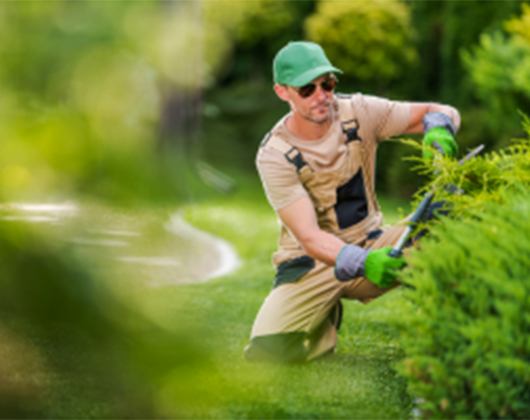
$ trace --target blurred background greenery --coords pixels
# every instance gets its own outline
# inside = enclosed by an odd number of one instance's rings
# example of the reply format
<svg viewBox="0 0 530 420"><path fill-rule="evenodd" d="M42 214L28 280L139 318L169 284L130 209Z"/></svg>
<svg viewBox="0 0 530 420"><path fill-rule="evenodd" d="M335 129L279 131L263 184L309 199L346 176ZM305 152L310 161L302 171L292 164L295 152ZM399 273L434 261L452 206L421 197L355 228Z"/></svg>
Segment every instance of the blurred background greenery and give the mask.
<svg viewBox="0 0 530 420"><path fill-rule="evenodd" d="M323 44L331 60L346 71L339 84L339 92L360 92L401 100L445 102L461 110L463 125L458 137L463 149L484 142L491 151L522 135L521 115L530 113L530 4L520 1L401 1L395 0L349 1L208 0L182 1L110 1L28 0L0 2L0 199L4 202L24 201L45 202L98 200L120 209L137 209L133 216L165 212L168 208L227 197L251 203L249 209L265 205L254 167L254 155L263 136L287 110L271 90L271 62L275 52L289 40L308 39ZM139 302L156 292L136 289L115 276L102 275L90 259L48 230L4 221L0 227L0 276L2 319L0 323L0 413L9 416L91 417L178 414L179 404L190 404L189 392L178 380L194 369L197 390L208 376L212 390L221 392L226 383L218 383L208 375L212 370L211 354L194 332L194 316L178 310L189 295L182 292L166 293L163 313L172 317L138 311ZM399 143L389 143L379 151L378 189L388 197L410 197L421 182L402 158L417 152ZM256 308L251 307L240 331L245 334ZM109 220L108 214L100 209L92 211L94 219ZM109 392L115 396L104 405L98 404ZM268 257L259 256L260 264L268 270ZM265 292L260 289L253 298L257 304ZM154 389L165 389L169 395L157 395ZM79 381L64 373L73 370ZM163 411L154 403L162 398Z"/></svg>
<svg viewBox="0 0 530 420"><path fill-rule="evenodd" d="M316 1L285 2L264 0L248 1L218 0L212 1L98 2L39 1L3 2L0 6L0 76L1 192L9 198L87 193L113 200L170 199L196 196L201 183L194 183L197 161L202 160L226 171L254 175L254 154L262 137L286 110L271 90L271 60L277 50L289 40L306 38L322 43L332 60L345 70L339 90L345 93L359 91L403 100L447 102L459 107L464 119L459 141L464 147L483 142L494 149L521 132L519 111L527 113L530 106L529 5L519 1ZM411 152L396 144L381 149L380 189L392 195L409 195L416 185L401 157Z"/></svg>

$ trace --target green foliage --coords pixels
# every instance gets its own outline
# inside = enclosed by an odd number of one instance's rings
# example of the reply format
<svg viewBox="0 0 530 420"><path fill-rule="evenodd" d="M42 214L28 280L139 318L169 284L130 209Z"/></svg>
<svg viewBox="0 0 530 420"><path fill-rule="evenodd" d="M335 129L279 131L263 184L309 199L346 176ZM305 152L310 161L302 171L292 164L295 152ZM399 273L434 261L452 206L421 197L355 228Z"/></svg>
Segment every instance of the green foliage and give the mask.
<svg viewBox="0 0 530 420"><path fill-rule="evenodd" d="M257 0L259 1L247 2L252 6L247 8L245 15L241 23L237 29L237 37L243 46L248 45L255 45L259 43L267 44L266 40L274 42L275 38L281 38L281 34L290 29L296 22L297 14L295 10L296 6L291 3L285 3L269 0ZM230 9L233 9L231 4Z"/></svg>
<svg viewBox="0 0 530 420"><path fill-rule="evenodd" d="M441 101L447 101L462 108L472 105L472 89L468 81L463 75L465 68L462 63L460 54L463 49L469 48L477 42L481 33L488 32L500 28L502 21L508 18L519 9L520 2L516 0L494 1L471 0L463 1L450 1L436 0L432 1L413 1L408 3L411 9L413 25L418 33L417 46L421 61L414 74L409 90L422 100L430 100L434 97Z"/></svg>
<svg viewBox="0 0 530 420"><path fill-rule="evenodd" d="M492 110L498 112L507 111L514 103L514 95L518 93L529 97L528 85L529 75L528 75L530 44L519 37L508 38L499 32L490 35L485 33L481 38L479 46L473 49L472 53L464 54L464 60L470 72L471 78L478 88L478 92ZM512 96L507 104L500 102L506 99L500 93ZM508 67L511 71L507 72Z"/></svg>
<svg viewBox="0 0 530 420"><path fill-rule="evenodd" d="M71 196L79 193L103 196L109 199L134 201L143 197L152 200L173 200L179 180L174 178L175 171L161 164L155 149L160 143L159 126L166 107L166 97L182 95L182 90L196 89L208 80L208 76L197 70L215 73L209 64L199 66L200 48L191 49L185 26L174 25L176 21L196 22L200 13L185 4L163 6L159 3L93 2L74 3L59 0L46 2L0 3L0 30L3 41L0 45L0 86L3 93L0 99L0 133L3 139L0 145L0 185L5 199L32 200L50 196ZM186 143L190 136L177 133L172 138L173 143ZM175 158L170 166L176 167L179 162ZM183 173L187 168L179 165ZM186 38L186 43L176 41Z"/></svg>
<svg viewBox="0 0 530 420"><path fill-rule="evenodd" d="M521 3L517 0L493 1L474 0L454 1L432 0L434 1L408 1L411 10L413 26L418 33L416 47L422 62L414 69L405 91L405 99L410 99L448 103L458 108L462 116L462 128L458 134L459 145L464 147L484 143L497 147L504 147L509 139L520 134L517 130L521 128L513 107L509 113L500 117L478 98L477 88L469 76L469 69L463 59L462 55L476 47L482 34L490 34L501 29L504 21L519 11ZM505 68L504 73L509 74L511 69Z"/></svg>
<svg viewBox="0 0 530 420"><path fill-rule="evenodd" d="M529 388L530 378L530 343L527 336L530 325L530 311L528 275L530 267L530 230L528 220L530 205L527 188L525 196L512 196L502 205L488 205L480 213L456 222L446 222L436 228L429 239L425 239L420 248L409 258L410 266L403 279L416 288L406 294L416 308L410 315L409 323L403 333L403 346L407 355L401 366L401 371L409 380L410 393L418 398L420 408L426 416L449 418L464 416L476 418L527 418L530 414Z"/></svg>
<svg viewBox="0 0 530 420"><path fill-rule="evenodd" d="M274 55L286 42L300 37L300 23L313 2L303 1L292 2L288 1L265 0L245 1L218 0L203 2L202 6L203 18L201 31L208 42L203 45L205 51L204 60L209 61L211 56L218 56L219 60L214 77L207 86L226 79L262 79L271 80L271 63Z"/></svg>
<svg viewBox="0 0 530 420"><path fill-rule="evenodd" d="M512 34L522 38L527 44L530 44L530 5L523 3L521 6L521 17L513 18L506 22L506 28L508 32Z"/></svg>
<svg viewBox="0 0 530 420"><path fill-rule="evenodd" d="M202 155L216 165L234 166L255 172L255 155L260 143L265 135L272 127L275 121L288 111L286 105L275 96L270 85L254 81L233 83L227 92L215 91L209 96L208 100L215 112L205 118L202 130ZM259 93L259 100L255 95ZM230 144L226 140L230 138Z"/></svg>
<svg viewBox="0 0 530 420"><path fill-rule="evenodd" d="M503 149L481 156L477 156L461 164L456 160L438 157L434 164L428 163L420 166L425 173L433 177L432 181L423 187L417 194L417 201L425 191L436 190L436 199L446 202L451 209L451 214L457 218L479 214L486 203L495 203L502 204L504 200L503 192L510 191L515 192L526 191L530 183L530 142L528 138L516 141L511 145ZM463 192L454 194L454 188Z"/></svg>
<svg viewBox="0 0 530 420"><path fill-rule="evenodd" d="M319 2L316 13L308 18L305 24L308 38L321 44L326 51L331 61L349 75L366 84L374 86L380 86L382 82L389 82L405 74L407 70L416 59L416 52L411 44L413 33L410 23L409 11L406 5L398 1L378 1L367 2L347 2L325 1Z"/></svg>
<svg viewBox="0 0 530 420"><path fill-rule="evenodd" d="M530 325L530 288L527 279L530 268L530 226L527 221L530 210L530 142L526 138L503 150L473 159L460 166L445 158L436 163L438 175L429 188L436 188L437 198L446 202L451 216L443 218L431 228L431 232L408 257L409 267L404 273L403 281L415 287L405 294L413 306L402 334L406 357L400 366L401 372L408 378L410 391L417 399L418 406L426 416L449 418L468 416L476 418L527 418L530 414L529 386L530 380L530 344L527 335ZM464 190L464 194L452 194L442 186L451 184Z"/></svg>
<svg viewBox="0 0 530 420"><path fill-rule="evenodd" d="M377 177L377 191L396 197L400 197L410 199L414 194L427 180L424 176L420 176L412 170L414 164L409 159L411 151L410 147L403 141L390 141L382 144L378 149L378 154L377 158L378 166L376 173ZM415 146L418 143L414 142Z"/></svg>
<svg viewBox="0 0 530 420"><path fill-rule="evenodd" d="M483 34L478 45L462 53L462 58L478 96L487 112L483 117L481 122L483 126L489 127L496 132L500 133L500 137L505 139L514 133L519 126L519 121L514 109L526 112L530 111L530 40L526 34L530 33L530 7L523 4L521 16L510 20L506 22L507 34L499 31Z"/></svg>

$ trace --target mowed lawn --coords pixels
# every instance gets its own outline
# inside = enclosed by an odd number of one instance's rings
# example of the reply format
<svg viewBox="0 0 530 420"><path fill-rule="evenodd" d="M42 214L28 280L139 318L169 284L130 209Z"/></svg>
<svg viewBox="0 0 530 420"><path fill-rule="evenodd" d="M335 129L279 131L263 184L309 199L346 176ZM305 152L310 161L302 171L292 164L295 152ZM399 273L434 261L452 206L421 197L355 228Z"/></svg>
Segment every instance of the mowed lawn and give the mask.
<svg viewBox="0 0 530 420"><path fill-rule="evenodd" d="M336 354L308 364L285 366L266 364L250 364L243 359L242 351L246 343L255 314L271 287L274 273L270 258L276 244L279 227L272 211L264 200L259 186L249 186L238 194L208 202L186 206L184 211L185 219L198 227L230 241L237 249L243 261L241 268L231 275L202 284L180 287L177 293L186 295L184 312L191 316L196 333L211 355L209 371L188 375L190 392L192 388L202 397L190 399L188 406L172 407L170 393L164 403L168 415L178 409L187 416L231 418L409 418L411 411L411 401L406 391L406 385L392 368L402 355L398 343L400 312L408 310L400 291L396 290L367 305L352 301L345 302L345 313ZM169 295L161 290L153 294L153 302L158 301L157 311L169 306ZM386 222L398 220L397 202L383 201L383 205L388 209ZM158 314L158 319L170 326L180 315L172 311Z"/></svg>
<svg viewBox="0 0 530 420"><path fill-rule="evenodd" d="M398 289L367 305L352 301L345 302L345 313L337 353L308 364L290 365L252 364L244 361L243 352L255 315L271 287L274 274L271 255L276 245L279 226L256 181L242 178L235 192L184 205L181 210L184 218L195 226L231 242L243 260L240 268L229 275L206 282L187 285L149 282L142 270L124 275L121 269L114 269L108 258L90 271L96 276L96 284L103 284L112 290L112 298L103 302L96 295L84 296L79 284L58 296L49 296L47 301L62 305L65 298L79 303L70 306L74 336L41 333L46 339L38 339L31 317L11 331L26 331L26 345L17 350L16 340L1 348L0 360L12 375L11 383L21 387L7 393L21 399L22 408L29 403L36 405L28 411L30 417L65 418L120 418L124 417L213 418L410 418L412 405L404 381L395 373L394 366L402 355L398 342L401 315L409 310ZM158 209L131 212L131 220L143 213L143 219L163 220L173 209ZM165 248L179 250L173 242L155 241L158 228L152 228L153 239L142 247L162 253ZM391 222L398 219L397 202L384 202ZM97 212L99 219L110 218L103 210ZM91 333L77 326L81 320ZM35 359L35 368L26 362Z"/></svg>

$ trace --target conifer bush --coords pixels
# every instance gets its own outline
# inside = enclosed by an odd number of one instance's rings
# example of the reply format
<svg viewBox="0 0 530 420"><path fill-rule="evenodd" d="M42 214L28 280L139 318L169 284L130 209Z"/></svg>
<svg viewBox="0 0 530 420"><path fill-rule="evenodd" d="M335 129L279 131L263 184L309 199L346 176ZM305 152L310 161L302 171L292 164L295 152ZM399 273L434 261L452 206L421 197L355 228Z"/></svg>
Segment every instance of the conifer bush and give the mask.
<svg viewBox="0 0 530 420"><path fill-rule="evenodd" d="M530 282L528 278L530 271L530 152L528 139L516 143L504 150L478 158L458 167L453 162L445 161L437 165L441 175L430 185L438 185L441 196L450 203L450 216L439 219L431 229L430 233L408 257L409 267L403 272L403 282L414 286L403 293L412 306L402 333L402 344L406 355L398 368L409 381L409 390L416 400L420 412L424 417L530 418ZM450 194L440 186L452 183L465 190L465 194Z"/></svg>

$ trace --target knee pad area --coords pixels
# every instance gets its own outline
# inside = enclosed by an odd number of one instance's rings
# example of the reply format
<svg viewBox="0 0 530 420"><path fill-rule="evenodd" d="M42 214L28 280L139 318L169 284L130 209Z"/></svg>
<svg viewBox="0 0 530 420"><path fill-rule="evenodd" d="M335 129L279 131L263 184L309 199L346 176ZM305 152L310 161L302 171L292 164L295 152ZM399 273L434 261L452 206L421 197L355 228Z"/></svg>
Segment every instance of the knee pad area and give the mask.
<svg viewBox="0 0 530 420"><path fill-rule="evenodd" d="M261 336L257 336L252 338L249 344L245 349L245 358L249 361L261 361L283 363L299 363L305 361L309 352L307 340L307 334L304 332L290 332Z"/></svg>

